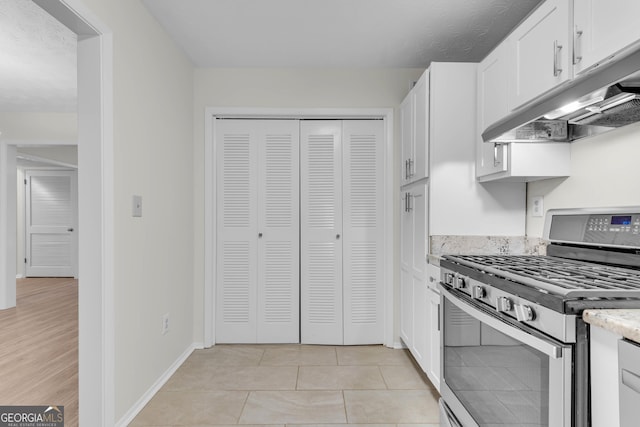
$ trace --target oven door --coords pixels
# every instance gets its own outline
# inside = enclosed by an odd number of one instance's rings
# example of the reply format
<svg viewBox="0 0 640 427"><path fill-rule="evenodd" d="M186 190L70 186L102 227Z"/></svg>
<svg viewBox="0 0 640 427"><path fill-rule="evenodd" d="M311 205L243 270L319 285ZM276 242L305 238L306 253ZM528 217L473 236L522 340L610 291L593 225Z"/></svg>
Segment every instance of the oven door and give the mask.
<svg viewBox="0 0 640 427"><path fill-rule="evenodd" d="M462 293L440 283L442 315L441 353L442 373L441 394L446 406L463 427L503 425L529 427L534 426L571 427L572 401L572 346L561 343L474 300Z"/></svg>

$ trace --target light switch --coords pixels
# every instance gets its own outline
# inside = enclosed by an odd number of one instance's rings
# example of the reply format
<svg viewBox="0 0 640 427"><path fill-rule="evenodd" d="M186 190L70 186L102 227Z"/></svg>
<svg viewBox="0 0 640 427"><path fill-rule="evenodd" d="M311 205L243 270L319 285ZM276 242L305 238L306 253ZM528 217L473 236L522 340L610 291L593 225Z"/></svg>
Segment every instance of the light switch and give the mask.
<svg viewBox="0 0 640 427"><path fill-rule="evenodd" d="M135 217L142 217L142 196L137 195L133 195L132 200L132 216Z"/></svg>

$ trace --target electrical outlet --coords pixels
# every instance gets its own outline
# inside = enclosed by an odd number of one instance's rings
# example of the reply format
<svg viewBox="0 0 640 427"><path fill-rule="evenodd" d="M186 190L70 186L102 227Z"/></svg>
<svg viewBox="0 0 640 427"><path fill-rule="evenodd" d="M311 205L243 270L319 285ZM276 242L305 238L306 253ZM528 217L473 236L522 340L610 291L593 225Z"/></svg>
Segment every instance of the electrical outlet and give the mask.
<svg viewBox="0 0 640 427"><path fill-rule="evenodd" d="M165 313L162 317L162 326L161 331L162 335L165 335L169 330L169 313Z"/></svg>
<svg viewBox="0 0 640 427"><path fill-rule="evenodd" d="M537 196L532 198L532 216L535 217L543 217L544 208L543 205L543 196Z"/></svg>

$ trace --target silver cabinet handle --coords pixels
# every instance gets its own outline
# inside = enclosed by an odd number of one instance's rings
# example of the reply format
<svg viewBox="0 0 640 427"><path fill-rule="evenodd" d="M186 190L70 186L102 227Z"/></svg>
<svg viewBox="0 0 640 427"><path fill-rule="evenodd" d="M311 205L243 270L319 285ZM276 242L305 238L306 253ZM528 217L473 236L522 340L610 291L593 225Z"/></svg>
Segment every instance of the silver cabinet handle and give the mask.
<svg viewBox="0 0 640 427"><path fill-rule="evenodd" d="M415 173L414 172L414 160L410 158L408 160L408 174L409 178L413 177Z"/></svg>
<svg viewBox="0 0 640 427"><path fill-rule="evenodd" d="M558 40L554 40L554 44L553 46L554 50L553 55L554 55L553 59L553 73L554 77L558 77L563 70L560 66L561 61L559 57L559 54L562 49L563 45L559 44Z"/></svg>
<svg viewBox="0 0 640 427"><path fill-rule="evenodd" d="M493 166L495 167L499 166L502 162L499 155L499 145L498 143L494 143L494 159Z"/></svg>
<svg viewBox="0 0 640 427"><path fill-rule="evenodd" d="M574 38L573 59L573 64L575 65L579 63L582 59L581 49L579 49L579 45L581 47L583 31L578 29L577 25L575 28Z"/></svg>

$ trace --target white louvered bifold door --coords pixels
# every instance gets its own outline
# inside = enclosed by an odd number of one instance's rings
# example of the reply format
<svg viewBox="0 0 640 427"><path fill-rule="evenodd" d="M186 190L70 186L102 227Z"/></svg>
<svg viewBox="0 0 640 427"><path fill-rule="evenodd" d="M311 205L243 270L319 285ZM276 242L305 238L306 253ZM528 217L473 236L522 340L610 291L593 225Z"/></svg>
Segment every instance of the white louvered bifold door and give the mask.
<svg viewBox="0 0 640 427"><path fill-rule="evenodd" d="M295 120L275 121L265 121L259 142L258 219L258 312L257 339L259 343L299 343L299 337L299 200L299 122Z"/></svg>
<svg viewBox="0 0 640 427"><path fill-rule="evenodd" d="M383 213L383 150L384 124L381 120L343 121L343 278L344 312L344 345L383 343L383 278L384 254Z"/></svg>
<svg viewBox="0 0 640 427"><path fill-rule="evenodd" d="M257 266L258 226L257 215L258 141L261 123L241 120L216 120L215 126L217 174L217 216L216 235L217 257L216 298L216 343L255 343L257 339Z"/></svg>
<svg viewBox="0 0 640 427"><path fill-rule="evenodd" d="M26 172L26 276L31 277L73 277L75 273L75 266L77 262L77 235L76 231L77 205L77 178L76 171L66 171L34 170Z"/></svg>
<svg viewBox="0 0 640 427"><path fill-rule="evenodd" d="M301 343L343 345L342 250L342 149L341 145L342 125L341 121L301 121L300 126L300 136L301 206Z"/></svg>

